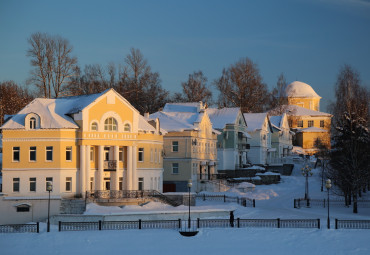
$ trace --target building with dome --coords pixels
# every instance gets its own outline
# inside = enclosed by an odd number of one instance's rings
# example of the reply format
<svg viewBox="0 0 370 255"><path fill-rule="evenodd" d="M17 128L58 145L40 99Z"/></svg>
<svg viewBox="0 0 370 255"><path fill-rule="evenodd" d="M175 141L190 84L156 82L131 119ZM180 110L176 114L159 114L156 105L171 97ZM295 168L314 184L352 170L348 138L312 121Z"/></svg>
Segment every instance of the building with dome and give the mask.
<svg viewBox="0 0 370 255"><path fill-rule="evenodd" d="M317 149L315 143L318 139L328 148L330 148L330 132L332 115L324 112L320 112L320 101L321 97L316 93L310 85L299 81L294 81L286 87L286 96L288 100L288 105L285 110L288 116L289 126L295 133L294 145L301 147L306 154L313 154L317 152Z"/></svg>

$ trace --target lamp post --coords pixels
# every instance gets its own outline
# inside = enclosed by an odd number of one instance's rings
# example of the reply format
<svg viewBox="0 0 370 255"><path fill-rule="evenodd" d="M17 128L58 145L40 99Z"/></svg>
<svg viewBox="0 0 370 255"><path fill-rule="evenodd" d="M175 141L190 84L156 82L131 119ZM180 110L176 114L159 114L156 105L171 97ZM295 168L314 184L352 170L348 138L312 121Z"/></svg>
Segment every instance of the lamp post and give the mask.
<svg viewBox="0 0 370 255"><path fill-rule="evenodd" d="M50 232L50 192L52 191L53 187L51 182L47 182L47 184L46 188L49 193L48 204L48 215L47 228L47 232Z"/></svg>
<svg viewBox="0 0 370 255"><path fill-rule="evenodd" d="M191 218L190 213L191 197L190 193L191 191L192 183L192 179L189 179L188 182L189 200L188 199L189 208L189 212L188 225L189 230L191 226Z"/></svg>
<svg viewBox="0 0 370 255"><path fill-rule="evenodd" d="M326 185L328 196L327 200L328 202L328 207L327 205L328 211L327 224L327 228L330 229L330 222L329 209L330 205L329 201L330 203L329 198L329 191L332 186L331 181L332 180L328 179L326 181Z"/></svg>
<svg viewBox="0 0 370 255"><path fill-rule="evenodd" d="M308 181L308 177L311 177L313 175L311 171L313 169L307 165L300 170L302 171L302 175L306 178L305 181L305 196L304 198L307 202L307 207L311 206L310 205L309 200L309 190Z"/></svg>

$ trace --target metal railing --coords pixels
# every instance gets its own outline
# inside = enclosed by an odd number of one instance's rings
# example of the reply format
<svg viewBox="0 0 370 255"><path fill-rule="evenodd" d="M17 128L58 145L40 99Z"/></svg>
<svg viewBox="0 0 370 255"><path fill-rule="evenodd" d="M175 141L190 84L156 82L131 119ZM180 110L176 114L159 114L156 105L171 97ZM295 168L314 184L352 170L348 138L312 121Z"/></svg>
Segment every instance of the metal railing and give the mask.
<svg viewBox="0 0 370 255"><path fill-rule="evenodd" d="M190 227L192 230L200 228L245 228L249 227L254 228L316 228L320 229L320 219L245 219L238 218L234 220L230 221L230 219L198 219L196 220L190 220L190 225L188 220L166 220L144 221L140 220L136 221L109 221L105 222L101 221L95 222L59 222L59 231L76 231L99 230L116 230L139 229L168 229L185 230Z"/></svg>
<svg viewBox="0 0 370 255"><path fill-rule="evenodd" d="M117 160L105 160L103 163L103 167L105 171L116 171L117 164Z"/></svg>
<svg viewBox="0 0 370 255"><path fill-rule="evenodd" d="M328 206L328 202L327 199L311 199L297 198L299 199L294 199L294 208L309 207L322 207L324 208ZM344 199L330 199L330 206L339 207L348 207L346 204ZM370 208L370 200L358 200L357 202L357 206L363 208Z"/></svg>
<svg viewBox="0 0 370 255"><path fill-rule="evenodd" d="M30 232L39 233L39 222L35 223L25 224L14 224L0 225L0 233L17 233Z"/></svg>
<svg viewBox="0 0 370 255"><path fill-rule="evenodd" d="M210 200L217 201L230 202L234 202L239 204L245 207L255 207L255 199L252 199L244 197L240 197L223 195L217 195L201 194L197 194L196 197L198 199L202 199L203 201Z"/></svg>
<svg viewBox="0 0 370 255"><path fill-rule="evenodd" d="M370 220L343 220L335 219L335 229L370 229Z"/></svg>

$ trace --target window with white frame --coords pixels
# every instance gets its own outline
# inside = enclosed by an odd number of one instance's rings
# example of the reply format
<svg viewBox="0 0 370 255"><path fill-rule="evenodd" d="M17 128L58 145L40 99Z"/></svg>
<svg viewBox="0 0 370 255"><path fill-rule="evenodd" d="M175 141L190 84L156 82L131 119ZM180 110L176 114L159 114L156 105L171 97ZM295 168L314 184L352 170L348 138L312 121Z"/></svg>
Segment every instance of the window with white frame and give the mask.
<svg viewBox="0 0 370 255"><path fill-rule="evenodd" d="M36 177L31 177L30 179L29 177L30 191L31 192L36 192Z"/></svg>
<svg viewBox="0 0 370 255"><path fill-rule="evenodd" d="M20 160L20 147L13 147L13 162L19 162Z"/></svg>
<svg viewBox="0 0 370 255"><path fill-rule="evenodd" d="M48 191L47 188L49 182L52 186L53 184L53 177L46 177L45 190Z"/></svg>
<svg viewBox="0 0 370 255"><path fill-rule="evenodd" d="M20 190L20 178L13 178L13 192L19 192Z"/></svg>
<svg viewBox="0 0 370 255"><path fill-rule="evenodd" d="M36 146L31 146L29 150L29 161L34 162L36 161Z"/></svg>
<svg viewBox="0 0 370 255"><path fill-rule="evenodd" d="M179 174L179 163L172 163L172 174Z"/></svg>
<svg viewBox="0 0 370 255"><path fill-rule="evenodd" d="M66 149L66 161L72 161L72 146L67 146Z"/></svg>
<svg viewBox="0 0 370 255"><path fill-rule="evenodd" d="M36 129L36 118L35 117L31 117L29 121L30 121L30 129Z"/></svg>
<svg viewBox="0 0 370 255"><path fill-rule="evenodd" d="M297 127L303 127L303 120L298 120L297 123Z"/></svg>
<svg viewBox="0 0 370 255"><path fill-rule="evenodd" d="M144 148L139 148L138 151L138 160L139 162L143 162L144 160Z"/></svg>
<svg viewBox="0 0 370 255"><path fill-rule="evenodd" d="M172 141L172 152L178 152L179 148L179 144L178 141Z"/></svg>
<svg viewBox="0 0 370 255"><path fill-rule="evenodd" d="M91 125L91 131L98 131L98 124L95 122L94 121Z"/></svg>
<svg viewBox="0 0 370 255"><path fill-rule="evenodd" d="M153 162L153 148L151 148L150 151L150 162Z"/></svg>
<svg viewBox="0 0 370 255"><path fill-rule="evenodd" d="M108 118L107 118L104 123L104 130L107 131L117 131L117 121L112 117Z"/></svg>
<svg viewBox="0 0 370 255"><path fill-rule="evenodd" d="M119 161L122 161L123 163L124 159L124 152L123 147L120 147L119 150Z"/></svg>
<svg viewBox="0 0 370 255"><path fill-rule="evenodd" d="M119 177L119 190L123 190L123 177Z"/></svg>
<svg viewBox="0 0 370 255"><path fill-rule="evenodd" d="M53 159L53 147L51 146L47 146L46 149L46 161L52 161Z"/></svg>
<svg viewBox="0 0 370 255"><path fill-rule="evenodd" d="M90 148L90 161L94 161L94 148L92 145Z"/></svg>
<svg viewBox="0 0 370 255"><path fill-rule="evenodd" d="M325 123L324 120L320 120L320 127L323 128L325 127Z"/></svg>
<svg viewBox="0 0 370 255"><path fill-rule="evenodd" d="M313 120L309 120L308 123L308 127L313 127L314 125L314 121Z"/></svg>
<svg viewBox="0 0 370 255"><path fill-rule="evenodd" d="M157 148L155 148L154 153L154 160L156 164L157 162Z"/></svg>
<svg viewBox="0 0 370 255"><path fill-rule="evenodd" d="M130 124L126 123L124 126L124 131L127 132L131 132L131 128Z"/></svg>
<svg viewBox="0 0 370 255"><path fill-rule="evenodd" d="M72 191L72 177L66 177L66 186L65 190L68 192Z"/></svg>

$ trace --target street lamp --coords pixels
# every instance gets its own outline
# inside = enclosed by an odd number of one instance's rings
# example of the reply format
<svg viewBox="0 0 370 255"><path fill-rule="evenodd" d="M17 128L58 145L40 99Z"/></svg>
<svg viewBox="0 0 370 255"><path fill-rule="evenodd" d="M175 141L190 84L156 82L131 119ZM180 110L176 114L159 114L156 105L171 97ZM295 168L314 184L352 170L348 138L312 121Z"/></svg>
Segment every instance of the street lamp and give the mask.
<svg viewBox="0 0 370 255"><path fill-rule="evenodd" d="M49 192L48 205L48 215L47 228L47 232L50 232L50 192L52 191L53 187L51 182L47 182L46 190Z"/></svg>
<svg viewBox="0 0 370 255"><path fill-rule="evenodd" d="M328 211L327 224L327 228L330 229L330 224L329 209L330 205L329 200L329 191L332 186L331 181L332 180L328 179L326 181L326 185L325 185L327 189L328 197L327 202L328 200Z"/></svg>
<svg viewBox="0 0 370 255"><path fill-rule="evenodd" d="M311 206L310 205L309 200L309 192L308 181L308 177L311 177L313 175L311 171L313 169L307 165L305 165L305 167L301 169L302 175L306 178L305 183L305 196L304 198L307 202L307 207Z"/></svg>
<svg viewBox="0 0 370 255"><path fill-rule="evenodd" d="M189 178L188 183L187 187L188 185L189 197L188 203L189 205L189 212L188 225L189 230L191 226L191 219L190 212L191 196L190 194L192 185L192 179L190 179Z"/></svg>

